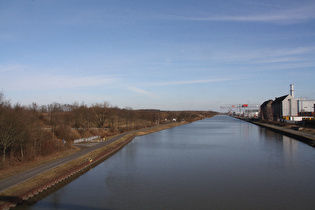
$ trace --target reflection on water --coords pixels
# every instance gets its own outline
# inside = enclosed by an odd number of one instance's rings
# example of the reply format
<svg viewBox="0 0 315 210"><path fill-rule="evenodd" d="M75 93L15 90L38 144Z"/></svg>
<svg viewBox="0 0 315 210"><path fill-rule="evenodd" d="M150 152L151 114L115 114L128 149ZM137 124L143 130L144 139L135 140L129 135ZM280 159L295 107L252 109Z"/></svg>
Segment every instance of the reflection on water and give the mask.
<svg viewBox="0 0 315 210"><path fill-rule="evenodd" d="M313 209L314 205L315 182L313 181L315 176L315 149L292 139L243 121L226 116L216 116L212 118L136 138L119 152L90 171L33 205L20 207L31 209Z"/></svg>
<svg viewBox="0 0 315 210"><path fill-rule="evenodd" d="M300 151L299 149L299 145L301 145L303 149L305 147L309 148L308 147L302 143L294 139L266 129L260 127L259 130L260 136L264 137L262 141L265 145L269 145L265 147L269 149L271 149L273 153L270 156L270 158L275 158L271 161L274 163L281 161L281 165L286 168L290 168L293 169L299 166L299 162L298 160Z"/></svg>

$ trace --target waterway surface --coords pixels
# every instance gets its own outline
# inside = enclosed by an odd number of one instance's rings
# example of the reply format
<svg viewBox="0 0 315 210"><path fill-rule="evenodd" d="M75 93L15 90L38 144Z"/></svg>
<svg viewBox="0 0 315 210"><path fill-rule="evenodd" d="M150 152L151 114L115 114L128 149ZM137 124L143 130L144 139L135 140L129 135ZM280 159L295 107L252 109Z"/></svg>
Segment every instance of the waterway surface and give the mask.
<svg viewBox="0 0 315 210"><path fill-rule="evenodd" d="M246 122L226 116L217 116L207 119L136 138L119 152L75 180L30 206L26 205L19 207L25 209L184 209L314 209L315 203L315 152L314 148L293 139Z"/></svg>

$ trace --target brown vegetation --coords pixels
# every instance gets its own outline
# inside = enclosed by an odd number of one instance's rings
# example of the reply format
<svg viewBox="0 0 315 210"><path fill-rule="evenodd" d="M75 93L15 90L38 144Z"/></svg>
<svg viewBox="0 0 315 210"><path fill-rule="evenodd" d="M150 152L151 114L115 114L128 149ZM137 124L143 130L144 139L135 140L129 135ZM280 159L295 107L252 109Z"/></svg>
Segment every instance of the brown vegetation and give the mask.
<svg viewBox="0 0 315 210"><path fill-rule="evenodd" d="M0 169L4 170L10 168L30 162L56 154L65 153L73 149L72 143L74 139L83 138L97 135L103 137L110 136L124 132L166 123L174 121L192 121L211 116L215 112L207 111L172 111L150 110L133 110L129 108L122 109L117 107L110 106L108 102L102 103L97 103L90 106L83 103L65 104L54 103L47 105L40 106L35 103L28 106L22 106L18 104L12 105L0 91L0 154L2 158L0 162Z"/></svg>
<svg viewBox="0 0 315 210"><path fill-rule="evenodd" d="M69 172L72 173L88 163L91 163L92 159L92 165L95 166L94 162L101 156L101 160L108 158L112 154L118 151L123 145L128 143L134 136L139 136L144 135L184 124L188 122L174 122L152 127L147 129L143 129L126 135L118 140L108 145L103 147L65 164L63 164L53 169L38 175L30 179L26 182L23 182L5 190L1 192L0 197L4 198L3 201L0 201L0 208L7 205L11 206L15 206L14 202L15 203L21 203L23 197L34 192L38 192L38 189L46 189L45 185L46 186L54 186L50 184L56 182L53 180L60 180L60 177L66 177Z"/></svg>

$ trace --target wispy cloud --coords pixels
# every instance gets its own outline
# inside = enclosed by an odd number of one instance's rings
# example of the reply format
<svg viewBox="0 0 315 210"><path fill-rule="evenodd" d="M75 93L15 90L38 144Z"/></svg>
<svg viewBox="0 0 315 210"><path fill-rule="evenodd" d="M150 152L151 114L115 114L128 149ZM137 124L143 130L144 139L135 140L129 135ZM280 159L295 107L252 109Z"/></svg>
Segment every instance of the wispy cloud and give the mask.
<svg viewBox="0 0 315 210"><path fill-rule="evenodd" d="M7 72L18 71L24 68L24 66L17 64L12 64L8 65L0 64L0 72Z"/></svg>
<svg viewBox="0 0 315 210"><path fill-rule="evenodd" d="M285 49L273 50L271 52L273 56L277 56L292 55L299 55L312 52L315 52L315 47L311 46L312 47L301 47L291 48Z"/></svg>
<svg viewBox="0 0 315 210"><path fill-rule="evenodd" d="M213 61L224 62L242 62L246 61L246 63L266 63L289 62L299 62L303 61L306 62L310 60L303 55L315 54L315 47L310 47L306 47L286 48L279 48L277 49L269 48L253 50L246 50L232 51L213 54L211 58Z"/></svg>
<svg viewBox="0 0 315 210"><path fill-rule="evenodd" d="M159 82L155 83L145 84L142 86L159 86L176 85L185 85L196 84L207 83L220 82L227 81L236 80L235 78L231 79L232 78L217 78L215 79L196 80L192 80L176 81L174 81Z"/></svg>
<svg viewBox="0 0 315 210"><path fill-rule="evenodd" d="M155 94L145 90L135 87L133 87L129 86L128 89L133 92L138 93L138 94L147 96L151 98L159 98L159 96Z"/></svg>
<svg viewBox="0 0 315 210"><path fill-rule="evenodd" d="M272 70L279 70L296 69L301 70L302 68L306 68L315 67L315 62L306 62L302 63L285 63L274 65L269 69Z"/></svg>
<svg viewBox="0 0 315 210"><path fill-rule="evenodd" d="M308 60L304 58L294 57L282 57L278 58L269 58L261 59L258 61L250 62L253 63L283 63L300 62L306 61Z"/></svg>
<svg viewBox="0 0 315 210"><path fill-rule="evenodd" d="M41 68L30 66L18 64L0 64L0 73L2 73L0 80L1 87L8 91L12 90L16 91L17 90L25 91L30 90L52 90L59 89L76 88L93 87L102 86L110 84L115 84L115 82L119 82L120 78L118 76L106 75L88 75L64 74L65 71L61 69L47 68Z"/></svg>
<svg viewBox="0 0 315 210"><path fill-rule="evenodd" d="M233 15L220 15L198 16L185 16L169 15L168 18L171 19L183 20L198 21L219 21L242 22L265 22L288 23L295 23L311 19L315 19L315 5L310 5L310 6L298 8L283 10L268 12L257 14L257 11L255 14Z"/></svg>
<svg viewBox="0 0 315 210"><path fill-rule="evenodd" d="M263 71L286 70L294 69L299 70L303 68L308 68L311 72L311 68L315 68L315 63L313 58L315 54L315 48L311 46L309 47L283 48L273 49L270 48L258 50L248 51L240 51L239 53L231 52L214 56L213 60L217 62L232 63L238 65L243 65L244 69L250 67L252 71Z"/></svg>
<svg viewBox="0 0 315 210"><path fill-rule="evenodd" d="M85 76L77 77L79 76L59 75L33 75L35 76L17 77L8 79L1 79L2 87L7 90L24 90L22 91L29 90L54 90L59 89L80 88L95 87L100 86L107 85L114 82L120 80L117 78L113 78L106 76L102 75L90 76Z"/></svg>

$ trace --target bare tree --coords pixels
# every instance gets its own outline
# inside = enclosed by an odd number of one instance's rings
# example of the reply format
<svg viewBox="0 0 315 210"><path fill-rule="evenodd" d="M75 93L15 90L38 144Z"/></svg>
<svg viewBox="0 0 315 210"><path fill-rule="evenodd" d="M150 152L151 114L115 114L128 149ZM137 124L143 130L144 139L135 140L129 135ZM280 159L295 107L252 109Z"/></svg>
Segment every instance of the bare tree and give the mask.
<svg viewBox="0 0 315 210"><path fill-rule="evenodd" d="M134 110L133 112L132 108L127 108L129 107L123 109L122 108L119 112L121 119L122 117L125 123L125 127L128 131L130 125L130 123L131 125L134 117Z"/></svg>
<svg viewBox="0 0 315 210"><path fill-rule="evenodd" d="M93 120L97 128L103 128L107 118L108 118L109 112L109 103L105 102L103 104L99 104L97 103L92 106Z"/></svg>
<svg viewBox="0 0 315 210"><path fill-rule="evenodd" d="M4 92L0 92L0 107L7 107L11 106L10 103L10 101L5 99L5 97L3 93Z"/></svg>
<svg viewBox="0 0 315 210"><path fill-rule="evenodd" d="M6 157L6 152L9 147L23 137L25 133L24 124L23 126L23 121L20 116L18 112L10 107L1 107L0 110L0 144L2 148L3 156L3 163L5 163Z"/></svg>
<svg viewBox="0 0 315 210"><path fill-rule="evenodd" d="M74 122L74 126L79 132L83 138L85 137L85 133L90 127L90 121L92 117L91 116L90 109L83 103L80 105L79 106L76 102L73 106L73 111Z"/></svg>
<svg viewBox="0 0 315 210"><path fill-rule="evenodd" d="M119 130L119 119L118 114L120 109L117 107L110 107L108 110L108 117L110 125L111 130L113 131L116 130L114 129Z"/></svg>

